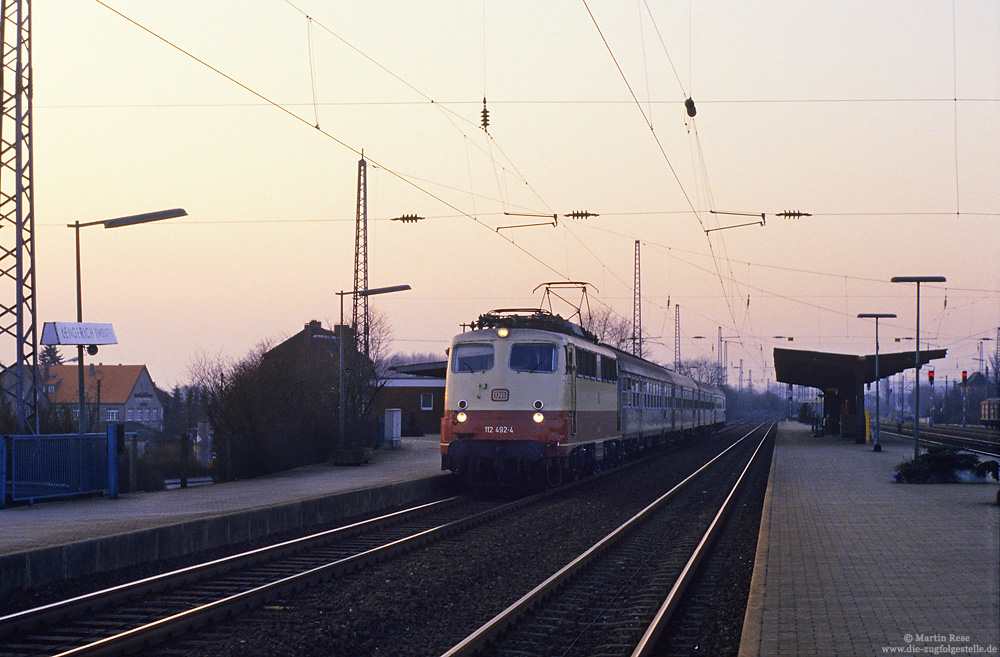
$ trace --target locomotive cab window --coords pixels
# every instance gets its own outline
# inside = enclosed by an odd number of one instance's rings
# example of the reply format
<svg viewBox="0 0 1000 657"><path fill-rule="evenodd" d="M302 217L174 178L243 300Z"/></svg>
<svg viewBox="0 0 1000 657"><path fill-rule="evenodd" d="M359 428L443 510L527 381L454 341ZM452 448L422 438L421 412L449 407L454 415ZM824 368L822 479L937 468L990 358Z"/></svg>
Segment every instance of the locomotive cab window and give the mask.
<svg viewBox="0 0 1000 657"><path fill-rule="evenodd" d="M494 356L493 345L488 343L461 343L455 345L452 354L452 372L457 373L464 372L487 371L493 368Z"/></svg>
<svg viewBox="0 0 1000 657"><path fill-rule="evenodd" d="M530 373L537 372L550 373L556 370L556 348L554 344L542 343L520 343L511 345L509 366L511 370Z"/></svg>

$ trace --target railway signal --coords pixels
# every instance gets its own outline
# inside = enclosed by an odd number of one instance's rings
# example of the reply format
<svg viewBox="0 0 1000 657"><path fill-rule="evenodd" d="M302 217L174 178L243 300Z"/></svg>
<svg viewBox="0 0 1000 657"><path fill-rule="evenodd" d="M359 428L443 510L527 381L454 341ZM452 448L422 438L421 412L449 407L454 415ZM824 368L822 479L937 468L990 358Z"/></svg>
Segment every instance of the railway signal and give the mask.
<svg viewBox="0 0 1000 657"><path fill-rule="evenodd" d="M929 385L933 386L934 384L934 371L932 371L934 370L928 371L928 377Z"/></svg>

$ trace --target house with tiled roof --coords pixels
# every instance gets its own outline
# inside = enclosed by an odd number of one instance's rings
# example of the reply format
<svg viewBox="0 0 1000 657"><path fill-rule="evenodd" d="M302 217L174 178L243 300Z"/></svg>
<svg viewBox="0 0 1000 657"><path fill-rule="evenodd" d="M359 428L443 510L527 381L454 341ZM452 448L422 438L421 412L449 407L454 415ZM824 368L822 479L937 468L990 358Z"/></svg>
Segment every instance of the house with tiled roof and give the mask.
<svg viewBox="0 0 1000 657"><path fill-rule="evenodd" d="M163 408L148 370L145 365L121 365L87 364L84 369L84 398L88 424L87 431L102 432L108 424L125 424L134 430L143 427L159 431L163 426ZM55 365L48 367L40 386L41 397L57 409L65 409L76 422L79 417L79 393L78 368L75 364L65 365Z"/></svg>

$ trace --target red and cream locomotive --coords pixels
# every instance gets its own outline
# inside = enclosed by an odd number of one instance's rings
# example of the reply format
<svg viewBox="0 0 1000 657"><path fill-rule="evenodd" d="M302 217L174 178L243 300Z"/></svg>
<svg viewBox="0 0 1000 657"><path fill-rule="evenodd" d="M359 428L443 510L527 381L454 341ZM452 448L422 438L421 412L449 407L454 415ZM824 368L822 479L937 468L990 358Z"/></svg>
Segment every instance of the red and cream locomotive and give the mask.
<svg viewBox="0 0 1000 657"><path fill-rule="evenodd" d="M725 397L722 391L602 343L580 326L540 309L495 310L480 316L469 331L455 336L450 347L441 440L442 469L458 473L469 481L536 482L553 484L619 461L623 457L658 444L671 435L693 435L725 424Z"/></svg>

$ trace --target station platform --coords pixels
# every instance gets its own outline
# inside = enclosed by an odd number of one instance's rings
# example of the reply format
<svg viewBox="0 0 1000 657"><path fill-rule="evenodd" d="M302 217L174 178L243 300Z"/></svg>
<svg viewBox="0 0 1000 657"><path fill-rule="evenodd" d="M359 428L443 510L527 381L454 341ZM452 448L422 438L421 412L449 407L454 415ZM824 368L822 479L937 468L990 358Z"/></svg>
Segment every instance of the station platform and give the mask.
<svg viewBox="0 0 1000 657"><path fill-rule="evenodd" d="M60 580L187 554L309 526L328 523L426 499L447 489L448 477L440 471L439 436L402 439L400 448L375 450L372 462L359 466L315 465L253 479L154 492L124 493L117 499L91 497L0 508L0 594L15 588L26 588Z"/></svg>
<svg viewBox="0 0 1000 657"><path fill-rule="evenodd" d="M883 452L834 437L813 437L808 426L785 422L779 428L760 529L755 567L739 653L740 657L921 654L958 654L997 655L1000 648L1000 509L996 504L998 484L991 479L986 483L921 485L893 483L894 466L913 457L912 442L882 439Z"/></svg>

